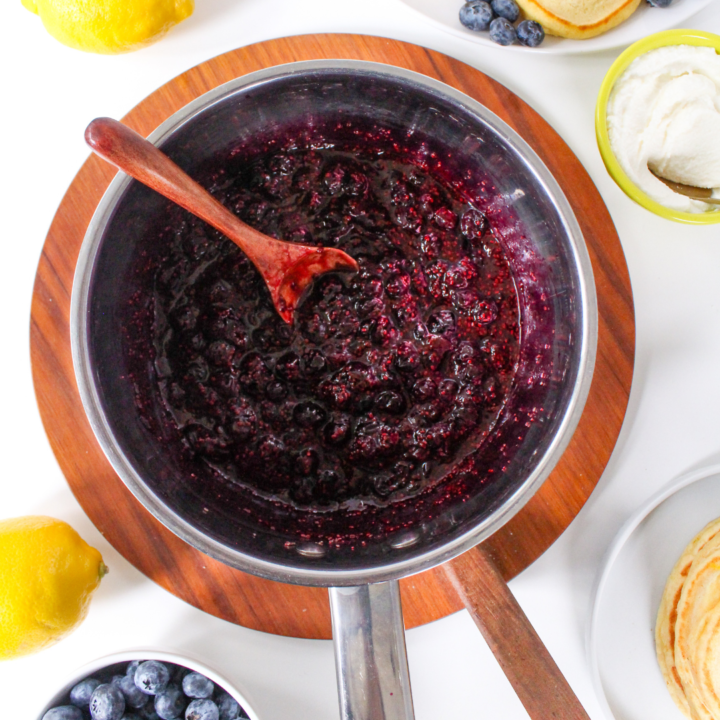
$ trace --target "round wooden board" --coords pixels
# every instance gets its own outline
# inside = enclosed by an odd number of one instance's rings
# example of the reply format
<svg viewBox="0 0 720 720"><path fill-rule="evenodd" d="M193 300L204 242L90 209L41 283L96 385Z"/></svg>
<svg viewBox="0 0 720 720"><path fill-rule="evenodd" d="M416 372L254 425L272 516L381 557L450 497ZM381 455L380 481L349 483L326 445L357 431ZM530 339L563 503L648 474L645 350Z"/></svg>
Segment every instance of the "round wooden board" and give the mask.
<svg viewBox="0 0 720 720"><path fill-rule="evenodd" d="M144 136L189 102L222 83L253 71L293 61L316 59L362 59L403 67L445 82L484 104L518 132L542 158L566 193L583 231L593 265L599 305L599 344L593 383L578 429L555 470L524 509L484 544L508 580L533 562L568 526L595 487L611 455L623 421L632 381L635 327L631 287L622 248L607 209L586 171L566 144L538 114L507 89L468 65L424 48L384 38L341 34L290 37L251 45L214 58L177 77L146 98L123 119ZM115 173L109 165L93 156L84 164L62 201L47 236L36 277L31 314L31 356L34 382L41 416L54 452L74 494L102 534L132 564L163 587L198 608L232 622L275 634L308 638L332 637L326 590L280 584L239 572L198 552L164 528L135 500L108 464L86 420L74 379L69 336L69 308L74 269L86 228L101 197ZM401 581L406 627L418 626L462 609L457 596L437 568Z"/></svg>

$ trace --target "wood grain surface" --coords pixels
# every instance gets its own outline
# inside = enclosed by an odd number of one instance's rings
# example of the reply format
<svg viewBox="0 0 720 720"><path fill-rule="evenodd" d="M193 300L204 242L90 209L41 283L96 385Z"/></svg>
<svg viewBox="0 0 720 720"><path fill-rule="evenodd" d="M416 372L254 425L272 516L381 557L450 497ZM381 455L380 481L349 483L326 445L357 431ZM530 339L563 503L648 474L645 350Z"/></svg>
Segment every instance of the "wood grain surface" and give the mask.
<svg viewBox="0 0 720 720"><path fill-rule="evenodd" d="M480 544L441 566L447 578L457 592L526 710L531 720L591 720L499 572Z"/></svg>
<svg viewBox="0 0 720 720"><path fill-rule="evenodd" d="M414 45L376 37L337 34L290 37L251 45L214 58L171 80L130 111L123 121L146 136L173 113L212 88L249 72L292 61L316 59L362 59L403 67L442 81L481 102L517 131L543 159L566 194L583 231L593 265L599 305L599 338L597 362L590 393L578 428L559 464L525 508L483 545L506 579L510 579L541 555L575 517L597 483L611 455L623 421L632 381L635 334L632 292L623 252L609 213L586 171L566 144L538 114L506 88L471 67L441 54ZM164 528L131 495L109 465L93 435L82 408L73 373L69 334L70 296L75 265L85 230L101 197L115 173L107 163L91 156L76 176L61 203L48 234L37 271L31 314L31 353L33 377L41 415L51 446L72 490L95 525L123 556L155 582L189 603L219 617L247 627L281 635L310 638L331 637L328 595L324 589L284 585L241 573L196 551ZM400 581L406 625L411 628L459 610L463 604L442 572L436 569Z"/></svg>

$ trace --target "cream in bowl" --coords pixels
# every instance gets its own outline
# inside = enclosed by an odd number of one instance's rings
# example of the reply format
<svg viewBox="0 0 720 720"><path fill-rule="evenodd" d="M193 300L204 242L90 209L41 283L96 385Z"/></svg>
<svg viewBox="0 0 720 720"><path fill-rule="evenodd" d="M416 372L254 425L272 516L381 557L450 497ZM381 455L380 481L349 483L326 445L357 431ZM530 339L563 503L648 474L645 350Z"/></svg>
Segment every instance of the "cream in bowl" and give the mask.
<svg viewBox="0 0 720 720"><path fill-rule="evenodd" d="M720 197L720 57L713 48L690 45L670 45L654 49L636 58L614 83L607 105L607 130L612 150L620 165L632 182L651 198L665 207L688 213L701 213L714 209L712 205L676 193L654 175L685 185L713 189L713 197Z"/></svg>

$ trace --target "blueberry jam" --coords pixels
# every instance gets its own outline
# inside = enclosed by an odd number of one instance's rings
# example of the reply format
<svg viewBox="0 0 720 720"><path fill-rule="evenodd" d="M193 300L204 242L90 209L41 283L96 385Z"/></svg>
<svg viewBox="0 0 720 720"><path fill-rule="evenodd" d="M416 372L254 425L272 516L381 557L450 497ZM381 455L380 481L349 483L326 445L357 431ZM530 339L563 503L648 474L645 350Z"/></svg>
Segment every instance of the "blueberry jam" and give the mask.
<svg viewBox="0 0 720 720"><path fill-rule="evenodd" d="M172 206L149 245L157 250L142 254L131 271L136 287L125 321L124 349L142 419L199 482L210 473L270 501L315 511L387 504L416 494L436 483L479 446L497 420L513 382L519 355L518 297L507 259L485 215L472 204L462 184L445 178L443 162L427 140L409 139L398 131L346 120L284 133L282 140L271 139L236 148L221 166L208 166L197 179L243 220L264 233L291 241L341 248L359 261L360 271L353 275L326 275L316 281L288 327L277 314L260 276L235 245L199 220Z"/></svg>

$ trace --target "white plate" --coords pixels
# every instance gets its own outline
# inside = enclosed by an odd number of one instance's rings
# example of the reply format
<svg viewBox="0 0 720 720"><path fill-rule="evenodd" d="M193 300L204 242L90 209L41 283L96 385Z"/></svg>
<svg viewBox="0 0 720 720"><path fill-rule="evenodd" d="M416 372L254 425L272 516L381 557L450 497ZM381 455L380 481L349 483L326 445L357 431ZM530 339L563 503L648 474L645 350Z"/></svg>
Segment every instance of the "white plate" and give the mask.
<svg viewBox="0 0 720 720"><path fill-rule="evenodd" d="M672 482L652 498L629 519L610 547L597 581L589 630L588 651L595 689L608 717L618 720L685 720L670 697L656 660L654 641L655 617L667 577L683 550L708 522L720 516L720 464L684 475Z"/></svg>
<svg viewBox="0 0 720 720"><path fill-rule="evenodd" d="M560 54L590 52L629 45L650 34L675 27L710 4L711 0L675 0L671 6L663 9L650 7L643 1L636 12L626 21L615 28L599 36L585 40L574 40L547 36L539 48L530 48L520 45L509 46L505 49L533 52L558 53ZM487 32L473 32L461 25L458 18L458 13L465 0L399 0L424 16L442 29L452 34L480 44L497 48L501 47L490 40Z"/></svg>

